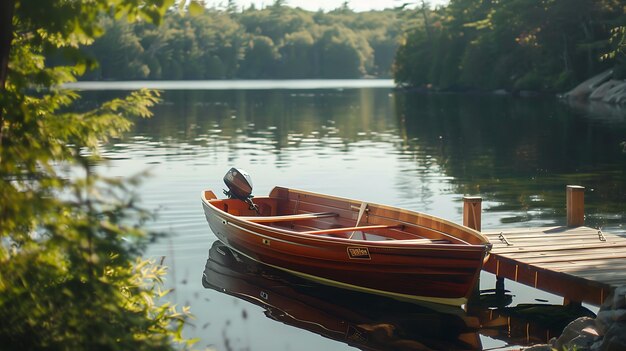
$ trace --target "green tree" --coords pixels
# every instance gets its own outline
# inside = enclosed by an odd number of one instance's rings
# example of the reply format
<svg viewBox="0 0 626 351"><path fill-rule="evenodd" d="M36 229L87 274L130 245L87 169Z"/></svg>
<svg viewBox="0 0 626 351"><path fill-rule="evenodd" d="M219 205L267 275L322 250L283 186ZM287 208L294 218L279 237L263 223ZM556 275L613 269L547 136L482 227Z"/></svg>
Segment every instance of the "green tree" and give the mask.
<svg viewBox="0 0 626 351"><path fill-rule="evenodd" d="M373 63L374 67L371 71L375 76L382 77L391 77L391 69L395 56L398 45L398 35L394 35L395 30L391 28L387 28L386 30L378 30L368 31L367 40L373 51Z"/></svg>
<svg viewBox="0 0 626 351"><path fill-rule="evenodd" d="M552 0L548 1L526 0L495 1L491 0L451 0L449 5L424 15L424 23L431 24L414 28L406 34L406 40L399 49L394 66L396 79L400 82L416 85L431 85L439 89L462 88L480 89L539 90L564 90L580 81L608 68L616 62L601 62L600 57L606 50L611 28L617 23L623 23L624 13L623 3L615 0Z"/></svg>
<svg viewBox="0 0 626 351"><path fill-rule="evenodd" d="M280 49L282 60L281 68L278 73L281 78L311 78L315 77L316 73L315 69L317 65L315 61L314 48L315 41L312 35L307 31L286 34L284 44Z"/></svg>
<svg viewBox="0 0 626 351"><path fill-rule="evenodd" d="M257 79L255 78L268 78L273 76L280 55L271 38L264 36L254 36L250 41L248 47L246 48L245 55L240 72L241 77Z"/></svg>
<svg viewBox="0 0 626 351"><path fill-rule="evenodd" d="M210 11L206 15L193 17L191 20L196 32L199 48L203 55L202 60L206 66L205 71L205 78L213 79L234 78L239 68L239 64L243 58L244 50L244 45L247 37L242 26L236 21L236 17L232 14L225 13L220 11Z"/></svg>
<svg viewBox="0 0 626 351"><path fill-rule="evenodd" d="M324 78L361 78L373 64L373 52L367 41L362 37L356 35L352 30L339 26L334 26L326 29L317 44L320 51L320 76Z"/></svg>
<svg viewBox="0 0 626 351"><path fill-rule="evenodd" d="M132 190L137 179L125 180L107 178L95 173L92 165L99 160L99 145L127 130L132 123L125 117L150 115L149 107L158 101L158 93L150 91L135 92L123 99L111 100L92 110L78 110L72 103L80 98L77 93L59 88L62 84L72 81L94 63L80 53L79 47L91 42L104 32L98 17L104 14L158 23L172 2L160 0L34 1L9 0L1 3L0 56L0 257L0 344L10 350L93 350L174 350L173 341L182 341L181 330L187 315L159 299L168 293L161 290L164 267L139 258L149 237L139 226L148 214L135 206L137 200ZM73 63L65 66L50 66L45 57L59 57Z"/></svg>
<svg viewBox="0 0 626 351"><path fill-rule="evenodd" d="M433 59L433 54L428 44L429 40L425 31L415 30L407 35L406 42L399 46L395 59L393 70L395 80L399 82L406 83L413 86L426 86L430 84L429 73Z"/></svg>
<svg viewBox="0 0 626 351"><path fill-rule="evenodd" d="M132 27L127 21L113 21L111 18L105 17L100 20L103 22L102 27L105 32L103 36L93 43L85 48L87 53L98 59L99 63L98 68L90 73L91 77L98 79L105 77L109 79L121 80L144 79L150 75L150 69L144 58L145 52L140 40L134 32Z"/></svg>
<svg viewBox="0 0 626 351"><path fill-rule="evenodd" d="M247 32L253 34L260 34L271 38L275 43L279 43L282 38L287 34L296 32L312 27L313 21L309 13L303 10L290 8L283 5L278 1L268 9L260 10L247 10L243 12L239 20L241 24L245 27Z"/></svg>
<svg viewBox="0 0 626 351"><path fill-rule="evenodd" d="M611 29L610 46L608 51L602 57L603 60L614 60L616 63L614 74L615 78L622 79L626 79L626 26L619 26Z"/></svg>

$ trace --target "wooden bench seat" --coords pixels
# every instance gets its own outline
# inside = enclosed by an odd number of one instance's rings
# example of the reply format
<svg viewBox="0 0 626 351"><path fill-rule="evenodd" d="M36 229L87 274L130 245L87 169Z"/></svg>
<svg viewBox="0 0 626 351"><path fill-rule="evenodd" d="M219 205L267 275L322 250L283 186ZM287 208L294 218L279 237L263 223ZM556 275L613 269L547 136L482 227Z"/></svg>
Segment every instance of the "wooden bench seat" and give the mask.
<svg viewBox="0 0 626 351"><path fill-rule="evenodd" d="M269 223L282 222L304 220L331 217L335 217L339 214L332 212L321 212L319 213L309 213L290 215L268 216L254 216L238 217L251 222L258 223Z"/></svg>
<svg viewBox="0 0 626 351"><path fill-rule="evenodd" d="M374 230L385 229L393 229L402 228L402 225L371 225L367 226L360 226L350 227L334 228L318 230L301 232L299 233L306 234L327 234L338 233L358 231Z"/></svg>

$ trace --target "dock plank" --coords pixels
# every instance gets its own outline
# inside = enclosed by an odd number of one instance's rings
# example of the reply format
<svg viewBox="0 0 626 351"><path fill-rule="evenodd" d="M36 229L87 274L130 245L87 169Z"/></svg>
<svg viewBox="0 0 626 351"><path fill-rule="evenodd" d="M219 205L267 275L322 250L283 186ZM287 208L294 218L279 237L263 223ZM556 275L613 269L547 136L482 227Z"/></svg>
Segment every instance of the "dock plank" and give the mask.
<svg viewBox="0 0 626 351"><path fill-rule="evenodd" d="M542 267L553 271L567 273L579 276L588 275L595 277L597 272L604 270L602 268L621 270L626 269L626 264L618 262L614 262L612 265L608 265L603 267L599 267L592 264L579 264L575 262L560 262L558 263L543 264Z"/></svg>
<svg viewBox="0 0 626 351"><path fill-rule="evenodd" d="M501 255L519 252L536 252L540 251L545 252L569 250L574 250L575 249L579 250L601 248L607 250L622 249L626 248L626 242L622 243L608 243L580 245L581 244L551 246L547 247L540 244L536 245L516 246L509 246L493 245L492 253L503 254Z"/></svg>
<svg viewBox="0 0 626 351"><path fill-rule="evenodd" d="M573 260L580 261L587 261L601 259L626 259L626 251L623 252L613 253L608 258L605 254L599 253L584 253L564 254L560 252L554 254L549 256L529 256L514 256L510 257L527 264L545 264L562 262L573 261Z"/></svg>
<svg viewBox="0 0 626 351"><path fill-rule="evenodd" d="M617 250L606 250L606 247L592 248L587 248L582 253L579 247L573 247L552 252L540 251L525 251L511 252L507 254L508 257L522 260L523 259L543 258L550 257L569 256L580 255L584 256L591 255L615 256L620 255L624 252L626 252L626 248L621 249Z"/></svg>
<svg viewBox="0 0 626 351"><path fill-rule="evenodd" d="M615 287L626 283L626 238L611 233L601 232L597 229L582 226L576 227L515 228L499 230L487 230L483 232L493 244L491 255L485 265L485 270L502 277L562 296L570 300L600 305ZM510 244L505 243L502 237Z"/></svg>
<svg viewBox="0 0 626 351"><path fill-rule="evenodd" d="M549 234L537 233L537 235L522 235L512 236L505 232L505 238L510 242L516 242L549 241L566 242L574 240L596 241L600 241L596 233L575 233ZM487 236L495 238L495 235L489 235Z"/></svg>

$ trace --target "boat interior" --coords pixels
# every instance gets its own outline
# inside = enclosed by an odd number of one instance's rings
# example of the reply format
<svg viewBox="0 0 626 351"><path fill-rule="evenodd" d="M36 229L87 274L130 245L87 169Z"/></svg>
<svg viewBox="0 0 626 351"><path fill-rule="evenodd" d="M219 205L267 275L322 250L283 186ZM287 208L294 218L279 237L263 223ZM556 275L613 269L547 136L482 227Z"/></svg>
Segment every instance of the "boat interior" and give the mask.
<svg viewBox="0 0 626 351"><path fill-rule="evenodd" d="M212 191L208 190L203 193L204 200L220 210L243 220L274 228L305 234L355 240L378 241L400 240L412 244L446 244L481 245L485 243L482 235L470 229L435 217L395 208L310 193L300 192L276 187L268 197L254 197L253 202L257 209L251 208L249 204L239 199L218 199Z"/></svg>

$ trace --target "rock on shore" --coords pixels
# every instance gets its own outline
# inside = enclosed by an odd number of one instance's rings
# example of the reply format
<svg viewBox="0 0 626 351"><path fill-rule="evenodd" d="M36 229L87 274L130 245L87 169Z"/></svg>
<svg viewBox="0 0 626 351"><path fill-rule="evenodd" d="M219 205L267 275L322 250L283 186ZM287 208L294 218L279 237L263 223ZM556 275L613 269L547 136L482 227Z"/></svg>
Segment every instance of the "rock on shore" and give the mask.
<svg viewBox="0 0 626 351"><path fill-rule="evenodd" d="M607 299L600 309L595 319L587 317L582 317L575 320L568 324L559 338L551 340L550 344L542 345L537 345L524 349L524 351L562 350L593 351L622 351L626 350L626 286L621 286L615 290L614 294Z"/></svg>
<svg viewBox="0 0 626 351"><path fill-rule="evenodd" d="M613 78L613 70L607 70L581 83L577 87L562 95L562 97L574 100L586 100L599 101L611 104L626 104L626 81L622 80L617 80Z"/></svg>

